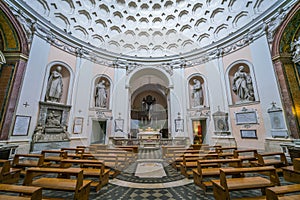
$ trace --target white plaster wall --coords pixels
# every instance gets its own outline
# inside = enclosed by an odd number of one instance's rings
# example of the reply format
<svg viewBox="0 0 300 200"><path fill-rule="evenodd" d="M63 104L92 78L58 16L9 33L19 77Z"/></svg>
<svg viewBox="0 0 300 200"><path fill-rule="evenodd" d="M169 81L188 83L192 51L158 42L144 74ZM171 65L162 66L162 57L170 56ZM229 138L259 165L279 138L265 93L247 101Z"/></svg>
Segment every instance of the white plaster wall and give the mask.
<svg viewBox="0 0 300 200"><path fill-rule="evenodd" d="M119 113L121 113L120 117L125 120L124 121L124 133L126 133L126 134L118 133L120 134L114 136L123 136L127 137L127 134L130 131L130 110L129 112L130 104L130 99L128 95L128 91L129 89L126 85L126 69L116 68L115 70L114 77L115 83L114 81L114 86L112 92L112 106L113 110L112 112L113 116L113 120L118 118L119 117ZM114 131L114 127L112 131L113 133Z"/></svg>
<svg viewBox="0 0 300 200"><path fill-rule="evenodd" d="M73 126L75 117L82 117L84 118L83 125L83 129L81 134L73 134L71 136L73 139L78 137L83 139L87 137L89 138L89 133L87 125L88 124L89 114L89 105L90 99L92 96L90 88L91 86L91 81L93 78L93 63L89 61L84 59L78 58L77 67L75 78L74 86L71 88L75 89L73 91L73 95L72 112L70 113L69 120L70 128L71 128L70 132L72 133L73 131Z"/></svg>
<svg viewBox="0 0 300 200"><path fill-rule="evenodd" d="M186 98L188 98L188 94L186 92L186 81L184 75L184 69L175 69L173 72L172 79L174 86L170 91L170 104L168 109L170 110L169 123L169 127L171 131L172 137L186 137L190 135L187 132L187 127L186 112L187 106L186 101L187 103ZM182 132L175 132L175 122L174 120L178 118L178 113L180 113L181 120L182 119L184 119L184 131Z"/></svg>
<svg viewBox="0 0 300 200"><path fill-rule="evenodd" d="M9 140L16 141L26 140L30 141L36 125L39 111L39 102L41 97L41 93L43 88L43 83L45 74L45 70L48 63L48 56L50 49L50 45L40 38L35 35L31 45L31 49L28 62L26 68L25 76L24 77L18 102L16 111L16 115L23 115L31 117L31 121L28 133L28 136L11 136ZM23 104L27 102L30 105L26 108ZM26 147L25 151L30 149Z"/></svg>
<svg viewBox="0 0 300 200"><path fill-rule="evenodd" d="M275 101L277 107L283 108L280 96L279 88L275 74L271 56L266 36L260 38L250 45L250 47L253 59L252 60L254 67L257 84L260 99L260 103L262 111L262 116L265 128L266 137L271 137L271 124L268 112L266 111L272 106L271 103Z"/></svg>
<svg viewBox="0 0 300 200"><path fill-rule="evenodd" d="M224 83L222 78L223 74L222 66L222 62L216 59L209 62L205 64L205 68L207 79L207 83L209 94L210 108L211 114L209 120L208 118L209 122L208 130L205 143L213 144L211 140L214 135L214 125L212 117L212 114L216 112L220 109L220 111L225 112L227 111L227 102L225 102L225 94L224 87L225 83Z"/></svg>

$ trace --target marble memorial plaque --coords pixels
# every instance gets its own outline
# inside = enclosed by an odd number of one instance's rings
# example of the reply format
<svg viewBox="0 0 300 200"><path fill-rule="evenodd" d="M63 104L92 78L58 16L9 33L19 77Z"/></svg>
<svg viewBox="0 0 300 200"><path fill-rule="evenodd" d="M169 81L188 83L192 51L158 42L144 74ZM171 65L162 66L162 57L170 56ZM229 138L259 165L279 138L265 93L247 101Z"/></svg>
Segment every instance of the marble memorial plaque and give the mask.
<svg viewBox="0 0 300 200"><path fill-rule="evenodd" d="M239 112L235 113L236 117L236 124L256 124L258 123L257 116L257 115L255 111L251 111L247 112Z"/></svg>
<svg viewBox="0 0 300 200"><path fill-rule="evenodd" d="M162 163L154 162L141 162L143 163L138 163L135 174L135 176L137 176L141 178L161 178L165 176L166 176L165 170L164 169Z"/></svg>

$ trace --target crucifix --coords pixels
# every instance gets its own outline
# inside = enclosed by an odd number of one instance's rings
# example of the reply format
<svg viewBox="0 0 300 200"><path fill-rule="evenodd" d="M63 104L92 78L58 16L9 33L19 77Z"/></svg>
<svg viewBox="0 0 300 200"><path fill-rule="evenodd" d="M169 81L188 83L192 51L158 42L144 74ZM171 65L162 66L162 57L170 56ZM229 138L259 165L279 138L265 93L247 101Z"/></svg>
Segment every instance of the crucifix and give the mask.
<svg viewBox="0 0 300 200"><path fill-rule="evenodd" d="M25 108L29 107L30 106L27 101L23 104Z"/></svg>
<svg viewBox="0 0 300 200"><path fill-rule="evenodd" d="M142 101L143 106L143 110L146 110L147 112L147 117L149 121L151 121L151 117L153 110L152 111L153 107L152 109L154 102L155 104L156 99L151 96L152 95L147 95L145 99L144 97Z"/></svg>

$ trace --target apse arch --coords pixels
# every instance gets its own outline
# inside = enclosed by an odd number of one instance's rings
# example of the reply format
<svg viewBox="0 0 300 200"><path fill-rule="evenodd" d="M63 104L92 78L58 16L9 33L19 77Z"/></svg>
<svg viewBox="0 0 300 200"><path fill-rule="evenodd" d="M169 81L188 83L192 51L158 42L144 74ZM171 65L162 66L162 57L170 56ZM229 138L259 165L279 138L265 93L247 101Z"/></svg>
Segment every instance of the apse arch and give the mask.
<svg viewBox="0 0 300 200"><path fill-rule="evenodd" d="M173 84L174 85L170 75L166 71L156 67L147 67L145 68L138 68L134 70L129 74L127 79L126 82L126 87L130 87L134 81L140 77L147 75L151 75L159 78L162 80L164 80L164 86L168 88L173 88Z"/></svg>
<svg viewBox="0 0 300 200"><path fill-rule="evenodd" d="M129 101L130 125L130 131L132 136L136 137L138 133L146 128L151 128L155 131L159 131L162 135L162 137L168 137L169 129L170 101L170 93L173 86L173 82L171 78L171 75L164 71L164 70L153 67L146 68L142 68L136 69L128 75L128 78L126 83L128 90Z"/></svg>

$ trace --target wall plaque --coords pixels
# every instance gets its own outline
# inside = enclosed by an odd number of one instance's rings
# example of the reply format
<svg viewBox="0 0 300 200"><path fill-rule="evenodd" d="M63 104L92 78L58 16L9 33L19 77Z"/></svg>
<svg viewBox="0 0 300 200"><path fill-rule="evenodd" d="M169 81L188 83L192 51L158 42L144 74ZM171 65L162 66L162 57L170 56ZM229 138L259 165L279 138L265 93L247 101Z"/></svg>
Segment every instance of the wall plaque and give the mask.
<svg viewBox="0 0 300 200"><path fill-rule="evenodd" d="M73 132L74 134L78 134L82 133L83 123L83 118L81 117L75 117L74 122L73 128Z"/></svg>
<svg viewBox="0 0 300 200"><path fill-rule="evenodd" d="M30 116L23 116L17 115L15 120L14 127L12 135L15 136L27 136L31 118Z"/></svg>
<svg viewBox="0 0 300 200"><path fill-rule="evenodd" d="M237 112L235 113L236 123L237 125L248 124L257 124L258 122L257 115L256 111L252 110L248 110L244 108L243 109L241 112Z"/></svg>
<svg viewBox="0 0 300 200"><path fill-rule="evenodd" d="M241 138L256 139L257 139L257 135L256 130L240 130L241 136Z"/></svg>

